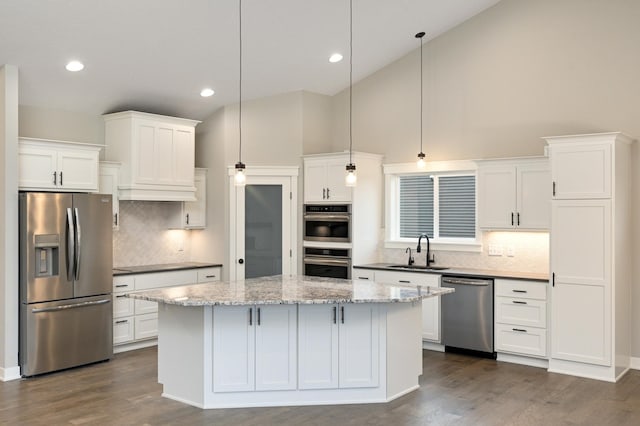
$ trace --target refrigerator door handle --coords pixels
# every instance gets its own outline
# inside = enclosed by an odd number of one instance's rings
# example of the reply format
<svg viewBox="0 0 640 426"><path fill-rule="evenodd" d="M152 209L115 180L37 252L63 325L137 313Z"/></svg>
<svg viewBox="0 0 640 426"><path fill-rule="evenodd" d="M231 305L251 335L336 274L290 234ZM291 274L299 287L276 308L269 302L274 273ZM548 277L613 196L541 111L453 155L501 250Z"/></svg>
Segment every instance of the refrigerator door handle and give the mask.
<svg viewBox="0 0 640 426"><path fill-rule="evenodd" d="M74 277L75 246L75 231L74 223L72 215L71 208L67 208L67 222L66 226L67 230L66 257L67 279L69 281L73 281Z"/></svg>
<svg viewBox="0 0 640 426"><path fill-rule="evenodd" d="M102 300L94 301L63 305L53 307L41 308L36 308L32 309L32 313L52 312L57 311L76 308L105 304L111 301L108 299L104 299Z"/></svg>
<svg viewBox="0 0 640 426"><path fill-rule="evenodd" d="M75 256L75 281L79 280L80 269L81 255L81 227L79 219L79 215L78 208L74 208L75 218L76 233Z"/></svg>

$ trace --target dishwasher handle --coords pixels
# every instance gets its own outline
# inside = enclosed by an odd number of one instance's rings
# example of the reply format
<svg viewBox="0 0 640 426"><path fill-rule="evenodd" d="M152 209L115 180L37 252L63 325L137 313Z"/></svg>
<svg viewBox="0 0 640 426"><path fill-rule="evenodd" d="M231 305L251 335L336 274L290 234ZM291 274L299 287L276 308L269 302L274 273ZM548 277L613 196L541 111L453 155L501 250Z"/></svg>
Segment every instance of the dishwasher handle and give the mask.
<svg viewBox="0 0 640 426"><path fill-rule="evenodd" d="M464 285L477 286L488 286L491 284L491 280L479 279L460 278L450 277L442 277L442 284Z"/></svg>

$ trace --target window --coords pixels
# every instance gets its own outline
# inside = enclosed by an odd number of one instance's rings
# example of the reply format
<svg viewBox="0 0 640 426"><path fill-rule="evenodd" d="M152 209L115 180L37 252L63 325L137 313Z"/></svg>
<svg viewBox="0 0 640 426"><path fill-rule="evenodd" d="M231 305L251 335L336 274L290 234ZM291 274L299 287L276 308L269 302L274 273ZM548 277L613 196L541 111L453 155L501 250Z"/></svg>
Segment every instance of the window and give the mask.
<svg viewBox="0 0 640 426"><path fill-rule="evenodd" d="M478 246L476 239L476 185L475 166L472 171L467 167L457 170L452 166L439 170L417 173L414 166L405 165L402 169L399 165L385 166L386 181L387 213L386 217L387 223L386 247L400 247L415 241L420 234L427 233L433 243L441 245L440 249L468 250L470 246Z"/></svg>

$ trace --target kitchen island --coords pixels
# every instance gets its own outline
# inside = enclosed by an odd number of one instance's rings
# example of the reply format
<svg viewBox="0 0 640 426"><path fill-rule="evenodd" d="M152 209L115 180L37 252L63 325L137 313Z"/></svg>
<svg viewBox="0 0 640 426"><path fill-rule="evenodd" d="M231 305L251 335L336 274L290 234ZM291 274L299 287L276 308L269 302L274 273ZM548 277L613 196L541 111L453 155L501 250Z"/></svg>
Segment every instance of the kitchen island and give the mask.
<svg viewBox="0 0 640 426"><path fill-rule="evenodd" d="M421 323L422 298L440 296L453 290L433 287L412 288L365 281L301 276L274 276L230 282L207 283L131 293L127 297L159 302L158 380L163 386L163 396L202 408L369 403L387 402L418 388L418 380L422 372Z"/></svg>

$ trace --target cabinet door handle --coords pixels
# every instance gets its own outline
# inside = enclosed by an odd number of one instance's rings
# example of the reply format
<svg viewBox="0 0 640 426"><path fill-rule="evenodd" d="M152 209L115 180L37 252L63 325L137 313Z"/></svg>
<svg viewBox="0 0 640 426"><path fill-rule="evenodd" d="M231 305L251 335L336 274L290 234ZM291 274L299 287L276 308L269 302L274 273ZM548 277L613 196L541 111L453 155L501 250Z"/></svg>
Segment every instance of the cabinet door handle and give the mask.
<svg viewBox="0 0 640 426"><path fill-rule="evenodd" d="M257 310L257 325L260 326L261 324L261 308L258 307Z"/></svg>
<svg viewBox="0 0 640 426"><path fill-rule="evenodd" d="M553 181L552 186L552 195L555 196L556 196L556 183L557 182Z"/></svg>
<svg viewBox="0 0 640 426"><path fill-rule="evenodd" d="M515 304L519 304L526 305L527 303L528 302L520 301L511 301Z"/></svg>
<svg viewBox="0 0 640 426"><path fill-rule="evenodd" d="M53 184L57 186L57 173L55 170L53 173Z"/></svg>
<svg viewBox="0 0 640 426"><path fill-rule="evenodd" d="M513 331L526 333L528 331L524 329L512 328Z"/></svg>
<svg viewBox="0 0 640 426"><path fill-rule="evenodd" d="M555 272L553 272L552 275L552 287L555 287Z"/></svg>
<svg viewBox="0 0 640 426"><path fill-rule="evenodd" d="M513 289L512 292L519 293L527 293L527 291L525 290L521 290Z"/></svg>
<svg viewBox="0 0 640 426"><path fill-rule="evenodd" d="M340 307L341 311L341 322L343 325L345 321L344 306L342 306Z"/></svg>
<svg viewBox="0 0 640 426"><path fill-rule="evenodd" d="M189 215L187 212L186 217L186 224L189 225L189 218L190 220Z"/></svg>
<svg viewBox="0 0 640 426"><path fill-rule="evenodd" d="M115 213L114 216L115 219L114 220L115 225L118 226L118 213Z"/></svg>
<svg viewBox="0 0 640 426"><path fill-rule="evenodd" d="M327 189L323 188L323 200L326 199L326 190Z"/></svg>
<svg viewBox="0 0 640 426"><path fill-rule="evenodd" d="M253 309L251 308L249 308L249 326L252 326L253 324Z"/></svg>
<svg viewBox="0 0 640 426"><path fill-rule="evenodd" d="M59 174L60 180L60 186L63 186L63 174L62 170Z"/></svg>
<svg viewBox="0 0 640 426"><path fill-rule="evenodd" d="M398 280L399 283L412 283L408 280Z"/></svg>
<svg viewBox="0 0 640 426"><path fill-rule="evenodd" d="M336 324L337 324L337 308L335 305L332 310L333 310L333 323Z"/></svg>
<svg viewBox="0 0 640 426"><path fill-rule="evenodd" d="M520 214L518 211L517 216L517 226L520 226Z"/></svg>
<svg viewBox="0 0 640 426"><path fill-rule="evenodd" d="M326 190L327 195L327 199L330 199L330 190L328 187Z"/></svg>
<svg viewBox="0 0 640 426"><path fill-rule="evenodd" d="M513 227L514 223L514 214L515 213L511 212L511 224Z"/></svg>
<svg viewBox="0 0 640 426"><path fill-rule="evenodd" d="M119 324L128 323L128 320L120 320L116 321L116 324Z"/></svg>

